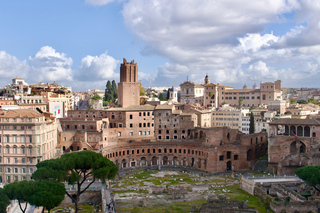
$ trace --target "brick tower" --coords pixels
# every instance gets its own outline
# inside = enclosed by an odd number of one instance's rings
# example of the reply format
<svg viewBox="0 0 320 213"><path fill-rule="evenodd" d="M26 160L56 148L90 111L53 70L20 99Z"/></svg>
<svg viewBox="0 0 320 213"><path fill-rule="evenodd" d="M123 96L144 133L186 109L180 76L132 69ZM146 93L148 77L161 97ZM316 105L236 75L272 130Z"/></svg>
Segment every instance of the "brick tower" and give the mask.
<svg viewBox="0 0 320 213"><path fill-rule="evenodd" d="M140 82L138 82L138 68L137 63L134 63L134 60L129 63L127 62L125 58L124 58L122 63L120 67L120 81L118 84L118 104L122 107L127 107L131 105L140 105Z"/></svg>

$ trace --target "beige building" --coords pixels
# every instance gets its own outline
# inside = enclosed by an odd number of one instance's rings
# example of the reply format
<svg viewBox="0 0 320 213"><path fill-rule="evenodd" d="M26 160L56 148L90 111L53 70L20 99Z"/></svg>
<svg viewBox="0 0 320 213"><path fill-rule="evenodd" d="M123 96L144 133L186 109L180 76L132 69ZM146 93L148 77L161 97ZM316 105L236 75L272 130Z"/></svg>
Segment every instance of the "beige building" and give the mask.
<svg viewBox="0 0 320 213"><path fill-rule="evenodd" d="M241 131L242 123L242 115L246 113L242 113L241 110L235 108L228 105L223 105L222 107L217 110L213 111L212 112L212 123L214 127L219 127L224 126Z"/></svg>
<svg viewBox="0 0 320 213"><path fill-rule="evenodd" d="M5 184L13 181L30 180L31 175L36 169L35 165L39 162L45 160L55 157L55 149L57 145L57 121L47 113L42 114L36 111L28 109L17 109L15 110L4 110L0 111L0 149L1 153L0 164L0 182Z"/></svg>
<svg viewBox="0 0 320 213"><path fill-rule="evenodd" d="M195 107L194 105L190 105L190 104L186 106L185 106L183 110L184 113L189 113L196 114L197 116L197 121L196 126L199 127L211 127L211 111L203 108L201 107Z"/></svg>
<svg viewBox="0 0 320 213"><path fill-rule="evenodd" d="M210 83L209 75L206 75L204 81L203 85L196 84L188 80L180 85L181 89L181 102L188 103L198 103L202 106L209 108L217 108L223 104L228 104L231 106L240 106L238 105L252 107L262 105L267 105L269 101L282 100L281 80L273 82L260 83L260 90L255 83L250 90L246 85L241 89L234 89L233 87L216 83Z"/></svg>
<svg viewBox="0 0 320 213"><path fill-rule="evenodd" d="M303 119L305 119L311 116L315 116L319 114L320 110L320 107L317 105L309 103L310 104L304 104L293 106L286 108L287 113L288 112L291 112L292 118Z"/></svg>

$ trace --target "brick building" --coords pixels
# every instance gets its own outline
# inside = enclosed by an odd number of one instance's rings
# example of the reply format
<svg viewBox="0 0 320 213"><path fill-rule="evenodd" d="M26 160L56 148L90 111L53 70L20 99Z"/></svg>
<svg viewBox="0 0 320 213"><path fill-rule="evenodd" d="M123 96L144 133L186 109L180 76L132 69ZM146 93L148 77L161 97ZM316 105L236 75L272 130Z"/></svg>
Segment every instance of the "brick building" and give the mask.
<svg viewBox="0 0 320 213"><path fill-rule="evenodd" d="M247 135L244 135L235 130L224 127L217 128L201 128L191 129L187 139L181 141L171 140L160 140L153 142L143 141L139 141L116 143L110 144L107 148L103 150L103 155L107 157L122 169L128 168L138 168L152 166L159 166L159 162L162 167L169 166L173 166L194 167L209 172L242 171L252 169L257 158L265 155L267 151L267 134L263 133Z"/></svg>
<svg viewBox="0 0 320 213"><path fill-rule="evenodd" d="M320 130L320 121L317 119L279 119L269 123L269 149L268 157L269 163L269 171L275 174L293 174L296 169L302 166L316 165L320 165L320 145L319 140Z"/></svg>
<svg viewBox="0 0 320 213"><path fill-rule="evenodd" d="M174 105L157 105L154 111L155 116L155 135L157 140L178 140L185 139L192 128L197 127L197 115L192 113L184 113L180 110L176 110Z"/></svg>

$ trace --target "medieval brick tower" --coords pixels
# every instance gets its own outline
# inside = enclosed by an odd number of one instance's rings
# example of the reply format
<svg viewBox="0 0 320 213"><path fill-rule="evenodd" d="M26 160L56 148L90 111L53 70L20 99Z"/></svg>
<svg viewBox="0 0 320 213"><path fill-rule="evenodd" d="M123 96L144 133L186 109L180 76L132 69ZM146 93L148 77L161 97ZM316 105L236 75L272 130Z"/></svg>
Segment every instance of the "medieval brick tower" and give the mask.
<svg viewBox="0 0 320 213"><path fill-rule="evenodd" d="M120 67L120 81L118 84L118 104L122 107L127 107L131 105L140 105L140 82L138 82L138 68L137 63L134 63L134 60L129 63L124 59L123 58L123 62Z"/></svg>

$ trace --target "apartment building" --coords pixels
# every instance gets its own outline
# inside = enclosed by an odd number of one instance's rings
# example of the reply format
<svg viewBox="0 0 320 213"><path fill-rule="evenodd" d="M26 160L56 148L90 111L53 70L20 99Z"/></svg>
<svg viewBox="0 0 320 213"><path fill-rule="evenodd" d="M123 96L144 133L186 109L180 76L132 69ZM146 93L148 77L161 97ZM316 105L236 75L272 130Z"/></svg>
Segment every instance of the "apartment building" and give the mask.
<svg viewBox="0 0 320 213"><path fill-rule="evenodd" d="M248 116L249 110L247 109L238 109L230 106L226 104L219 108L219 109L212 111L212 125L215 127L227 126L227 127L241 131L245 131L242 133L249 133L249 127L247 126L248 122ZM249 124L250 122L250 117L249 119Z"/></svg>
<svg viewBox="0 0 320 213"><path fill-rule="evenodd" d="M0 115L0 183L9 183L13 181L30 180L32 174L36 169L35 165L40 161L53 158L56 154L55 152L57 144L57 122L55 118L46 113L42 113L29 109L15 109L13 110L1 110Z"/></svg>

